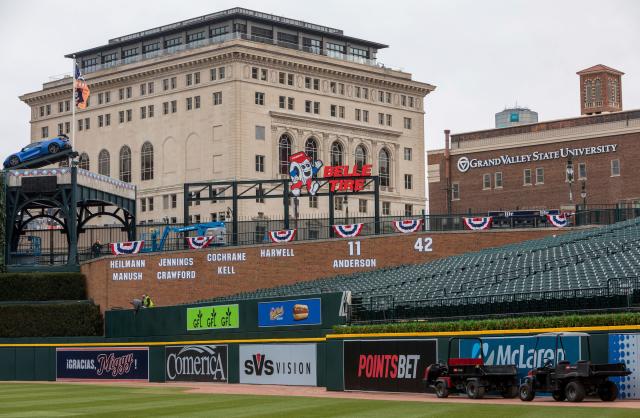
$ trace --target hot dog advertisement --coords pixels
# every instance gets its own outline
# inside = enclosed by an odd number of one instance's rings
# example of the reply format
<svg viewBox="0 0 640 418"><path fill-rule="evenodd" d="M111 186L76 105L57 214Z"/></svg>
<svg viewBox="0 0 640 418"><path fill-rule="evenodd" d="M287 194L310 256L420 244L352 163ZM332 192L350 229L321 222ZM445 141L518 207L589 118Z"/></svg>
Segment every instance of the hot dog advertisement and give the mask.
<svg viewBox="0 0 640 418"><path fill-rule="evenodd" d="M258 327L297 326L322 325L322 319L321 298L314 298L312 299L289 300L262 302L258 304Z"/></svg>

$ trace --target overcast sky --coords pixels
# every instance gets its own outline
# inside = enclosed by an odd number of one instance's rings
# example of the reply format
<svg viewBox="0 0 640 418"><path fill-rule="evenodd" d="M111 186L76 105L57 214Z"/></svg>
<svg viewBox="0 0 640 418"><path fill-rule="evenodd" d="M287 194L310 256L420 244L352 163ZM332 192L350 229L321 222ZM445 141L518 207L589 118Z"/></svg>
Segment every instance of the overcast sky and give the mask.
<svg viewBox="0 0 640 418"><path fill-rule="evenodd" d="M426 149L442 148L444 128L459 132L493 128L495 113L516 103L537 111L541 121L579 116L579 92L577 71L601 63L623 71L623 105L626 110L640 108L640 1L589 1L529 0L525 1L455 0L430 1L326 0L314 3L299 0L259 1L255 0L177 1L63 1L1 0L0 5L0 32L2 59L0 70L0 115L4 138L0 143L0 157L4 157L29 141L29 108L17 98L22 94L38 90L49 77L71 71L71 61L62 57L67 53L105 44L110 38L238 6L244 7L342 29L348 35L388 44L389 48L379 52L378 59L385 64L412 73L414 79L436 85L437 89L425 99Z"/></svg>

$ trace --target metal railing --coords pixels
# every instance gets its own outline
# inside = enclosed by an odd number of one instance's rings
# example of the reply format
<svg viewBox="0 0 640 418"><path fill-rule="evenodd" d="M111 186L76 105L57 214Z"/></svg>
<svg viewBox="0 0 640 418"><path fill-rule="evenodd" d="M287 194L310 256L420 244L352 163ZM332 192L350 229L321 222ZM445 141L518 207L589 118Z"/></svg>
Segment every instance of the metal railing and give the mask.
<svg viewBox="0 0 640 418"><path fill-rule="evenodd" d="M382 68L389 68L375 59L367 58L350 54L345 54L312 46L306 46L294 43L238 32L231 32L229 33L215 36L208 38L156 50L136 55L99 64L83 67L82 71L86 74L118 66L139 62L150 59L183 51L226 42L239 39L274 45L318 55L322 55L341 60L371 66Z"/></svg>

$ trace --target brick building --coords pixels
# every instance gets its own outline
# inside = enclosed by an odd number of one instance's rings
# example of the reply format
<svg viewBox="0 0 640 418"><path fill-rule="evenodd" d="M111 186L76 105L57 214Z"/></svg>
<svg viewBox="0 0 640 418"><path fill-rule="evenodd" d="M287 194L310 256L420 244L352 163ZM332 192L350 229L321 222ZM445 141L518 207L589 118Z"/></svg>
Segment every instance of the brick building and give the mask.
<svg viewBox="0 0 640 418"><path fill-rule="evenodd" d="M640 182L635 172L640 158L640 110L622 111L620 72L600 65L579 72L581 84L590 86L587 90L581 89L581 117L451 135L445 130L445 148L428 152L429 209L431 214L456 213L484 213L490 210L557 209L588 205L640 205ZM604 100L602 105L598 99L603 96L614 97L615 101ZM591 107L592 94L596 101ZM597 79L600 87L595 89Z"/></svg>

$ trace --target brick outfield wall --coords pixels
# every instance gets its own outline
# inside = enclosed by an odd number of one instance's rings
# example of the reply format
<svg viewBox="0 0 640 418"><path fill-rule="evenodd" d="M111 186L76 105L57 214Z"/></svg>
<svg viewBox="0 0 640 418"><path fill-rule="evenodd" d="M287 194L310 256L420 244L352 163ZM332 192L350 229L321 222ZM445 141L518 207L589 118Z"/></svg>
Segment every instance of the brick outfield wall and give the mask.
<svg viewBox="0 0 640 418"><path fill-rule="evenodd" d="M116 307L129 308L132 298L140 298L143 293L150 294L157 305L171 305L304 281L405 264L426 262L445 257L542 237L563 232L555 229L535 230L517 230L462 232L430 232L308 242L227 248L213 248L202 250L189 250L148 255L107 257L83 264L80 270L86 275L88 296L100 305L102 311ZM414 247L419 237L423 244L431 239L431 251L418 251ZM235 257L234 261L224 261L223 257ZM183 266L168 266L175 263Z"/></svg>

